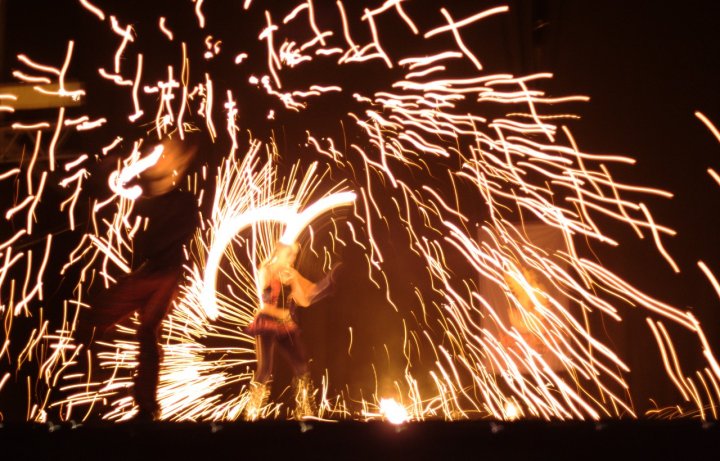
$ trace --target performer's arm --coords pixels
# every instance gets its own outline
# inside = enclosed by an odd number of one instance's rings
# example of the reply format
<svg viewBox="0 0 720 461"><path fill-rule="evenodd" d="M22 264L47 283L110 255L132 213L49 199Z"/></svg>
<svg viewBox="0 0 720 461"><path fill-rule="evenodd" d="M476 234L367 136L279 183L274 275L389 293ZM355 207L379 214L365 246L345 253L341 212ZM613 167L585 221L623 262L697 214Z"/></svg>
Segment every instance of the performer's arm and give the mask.
<svg viewBox="0 0 720 461"><path fill-rule="evenodd" d="M269 280L267 266L263 265L258 268L258 274L259 284L258 286L261 292L269 285Z"/></svg>
<svg viewBox="0 0 720 461"><path fill-rule="evenodd" d="M317 289L316 288L316 284L303 277L298 271L292 269L292 276L290 277L291 295L296 303L297 304L302 307L308 307L312 302Z"/></svg>
<svg viewBox="0 0 720 461"><path fill-rule="evenodd" d="M268 272L267 266L263 264L257 270L257 274L258 282L257 287L259 300L258 309L265 309L269 306L265 306L263 293L270 283L270 278Z"/></svg>

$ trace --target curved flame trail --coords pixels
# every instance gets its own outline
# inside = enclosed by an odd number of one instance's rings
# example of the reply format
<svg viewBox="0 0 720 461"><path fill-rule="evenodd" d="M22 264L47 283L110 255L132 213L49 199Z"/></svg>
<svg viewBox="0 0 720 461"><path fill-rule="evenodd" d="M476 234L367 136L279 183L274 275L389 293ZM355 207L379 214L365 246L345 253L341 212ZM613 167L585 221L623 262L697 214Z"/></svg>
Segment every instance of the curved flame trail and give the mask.
<svg viewBox="0 0 720 461"><path fill-rule="evenodd" d="M323 197L298 213L295 207L287 207L273 206L254 209L244 214L238 216L227 218L222 222L214 234L215 238L209 252L204 270L203 291L201 297L203 306L208 317L212 320L217 319L218 313L215 294L217 273L222 258L228 246L236 235L246 228L261 221L270 221L284 224L285 228L279 241L286 244L292 244L307 225L318 216L331 209L339 206L352 204L357 196L351 192L342 192Z"/></svg>

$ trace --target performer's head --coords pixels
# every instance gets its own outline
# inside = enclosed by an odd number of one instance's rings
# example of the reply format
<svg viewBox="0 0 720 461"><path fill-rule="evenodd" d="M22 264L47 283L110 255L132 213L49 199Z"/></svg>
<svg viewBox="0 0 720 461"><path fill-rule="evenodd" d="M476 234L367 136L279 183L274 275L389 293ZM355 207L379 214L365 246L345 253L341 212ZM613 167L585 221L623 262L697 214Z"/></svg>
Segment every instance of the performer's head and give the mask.
<svg viewBox="0 0 720 461"><path fill-rule="evenodd" d="M163 151L161 156L157 163L143 172L141 176L144 184L143 188L146 194L151 195L159 195L168 192L177 186L192 163L196 155L198 148L192 139L181 140L176 132L173 137L165 137L161 142L163 147Z"/></svg>
<svg viewBox="0 0 720 461"><path fill-rule="evenodd" d="M295 242L291 244L286 244L281 242L277 242L271 258L271 264L277 265L279 267L290 267L294 264L300 249L299 243Z"/></svg>

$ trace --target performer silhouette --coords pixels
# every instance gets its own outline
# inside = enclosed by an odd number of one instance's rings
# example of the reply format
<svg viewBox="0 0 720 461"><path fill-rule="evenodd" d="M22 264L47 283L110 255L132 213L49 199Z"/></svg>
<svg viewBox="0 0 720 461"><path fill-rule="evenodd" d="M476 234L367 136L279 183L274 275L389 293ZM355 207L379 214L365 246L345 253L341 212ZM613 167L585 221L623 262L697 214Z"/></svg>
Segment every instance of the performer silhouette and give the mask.
<svg viewBox="0 0 720 461"><path fill-rule="evenodd" d="M337 274L340 265L336 266L318 283L313 283L301 275L293 266L299 250L299 245L278 243L270 257L258 270L259 284L262 294L260 307L257 311L252 322L246 327L245 332L255 336L257 366L250 388L250 396L245 409L245 420L254 420L258 418L269 397L273 366L273 355L276 348L281 352L293 373L293 386L295 398L294 416L297 420L312 415L316 412L313 386L309 371L307 352L295 316L296 306L306 307L333 293Z"/></svg>
<svg viewBox="0 0 720 461"><path fill-rule="evenodd" d="M151 421L160 418L160 409L157 399L157 390L159 379L159 367L162 351L158 344L158 336L161 324L170 309L182 276L182 266L185 260L183 248L190 240L198 224L198 212L197 201L192 193L180 190L179 186L184 175L194 159L197 149L196 145L167 137L162 143L164 149L161 157L155 165L141 173L143 195L135 201L133 213L142 219L142 225L133 239L133 270L94 299L87 314L81 317L78 327L78 341L89 348L94 339L100 339L111 327L138 311L140 323L137 333L139 345L138 364L134 377L134 398L138 408L134 420Z"/></svg>

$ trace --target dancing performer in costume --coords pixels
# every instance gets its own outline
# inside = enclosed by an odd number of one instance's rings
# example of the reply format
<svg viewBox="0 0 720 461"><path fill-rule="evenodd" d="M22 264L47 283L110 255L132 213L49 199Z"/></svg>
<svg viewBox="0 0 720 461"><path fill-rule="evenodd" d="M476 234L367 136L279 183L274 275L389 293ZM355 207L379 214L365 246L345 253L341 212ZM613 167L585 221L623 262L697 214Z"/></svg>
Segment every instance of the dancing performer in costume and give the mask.
<svg viewBox="0 0 720 461"><path fill-rule="evenodd" d="M157 391L162 350L158 344L158 336L161 324L168 312L176 295L185 259L183 248L190 240L199 222L197 200L193 194L178 188L182 178L194 159L197 147L174 139L167 138L162 142L164 149L162 155L155 165L141 173L143 195L135 201L133 214L143 219L143 225L133 239L132 272L119 279L117 283L98 295L91 303L91 309L80 318L77 331L77 340L88 348L95 339L100 339L111 327L138 311L140 324L137 333L139 345L138 364L134 379L134 396L138 409L134 420L147 421L158 419L160 410L157 400Z"/></svg>
<svg viewBox="0 0 720 461"><path fill-rule="evenodd" d="M293 266L299 250L299 245L278 243L270 257L258 270L259 286L261 293L261 304L253 320L245 329L246 333L255 336L257 366L253 380L250 385L250 395L245 410L245 419L254 420L258 418L269 397L273 366L274 348L278 348L292 369L295 400L294 417L298 419L313 415L315 411L314 390L309 372L308 359L295 314L296 306L307 307L333 293L339 266L335 266L319 283L311 282L301 275Z"/></svg>

